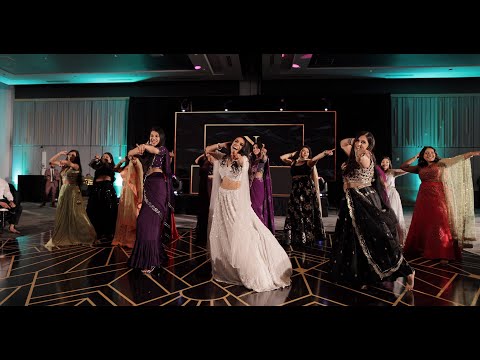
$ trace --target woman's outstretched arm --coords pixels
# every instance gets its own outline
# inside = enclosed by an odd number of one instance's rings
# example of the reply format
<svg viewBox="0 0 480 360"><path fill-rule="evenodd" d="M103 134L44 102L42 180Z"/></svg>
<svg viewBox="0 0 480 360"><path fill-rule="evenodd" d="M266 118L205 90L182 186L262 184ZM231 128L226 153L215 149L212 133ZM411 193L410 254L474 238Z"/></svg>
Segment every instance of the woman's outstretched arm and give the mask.
<svg viewBox="0 0 480 360"><path fill-rule="evenodd" d="M139 156L143 155L145 151L146 151L153 154L158 154L160 151L161 150L157 147L150 145L146 144L142 144L138 145L137 143L137 146L129 151L128 154L128 156Z"/></svg>
<svg viewBox="0 0 480 360"><path fill-rule="evenodd" d="M416 166L411 166L412 163L419 158L419 154L418 154L413 157L405 161L399 168L407 172L414 173L418 173L418 169L419 169L418 165Z"/></svg>
<svg viewBox="0 0 480 360"><path fill-rule="evenodd" d="M280 156L280 160L284 163L288 165L292 165L293 161L292 158L296 155L297 151L295 151L293 152L284 154Z"/></svg>
<svg viewBox="0 0 480 360"><path fill-rule="evenodd" d="M335 149L336 148L329 150L325 150L318 154L308 161L308 165L311 167L313 167L318 161L326 156L332 156Z"/></svg>

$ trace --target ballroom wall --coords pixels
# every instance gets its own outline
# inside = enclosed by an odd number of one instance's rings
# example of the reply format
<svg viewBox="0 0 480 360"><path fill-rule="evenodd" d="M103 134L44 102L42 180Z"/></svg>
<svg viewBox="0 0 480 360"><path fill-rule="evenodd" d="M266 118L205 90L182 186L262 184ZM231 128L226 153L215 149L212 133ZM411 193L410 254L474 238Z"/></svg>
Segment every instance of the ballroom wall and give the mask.
<svg viewBox="0 0 480 360"><path fill-rule="evenodd" d="M133 146L138 139L144 139L146 135L145 127L134 125L144 121L149 125L161 123L167 134L167 146L173 146L174 130L175 112L180 111L180 103L187 98L192 111L221 111L227 101L231 102L232 109L238 111L277 110L281 98L285 99L287 109L299 111L312 110L323 110L324 99L328 100L332 109L337 112L337 140L353 135L358 131L366 129L372 131L376 138L376 155L393 154L394 165L399 165L404 155L393 148L395 132L392 123L391 96L406 94L410 95L429 94L475 94L480 86L480 79L472 78L463 79L383 79L353 80L349 79L331 80L283 80L261 81L259 95L251 96L239 96L239 81L163 82L151 83L100 85L69 85L25 86L15 87L15 99L67 98L119 96L130 97L128 119L136 118L128 122L127 139L127 148ZM329 185L329 203L335 206L341 194L341 183L338 181ZM463 149L459 148L443 153L444 157ZM410 205L412 190L409 194L405 193L406 203ZM149 111L137 112L133 107L149 108ZM342 155L338 153L337 169L342 161ZM475 158L474 166L476 173L478 168ZM400 192L403 186L399 178Z"/></svg>

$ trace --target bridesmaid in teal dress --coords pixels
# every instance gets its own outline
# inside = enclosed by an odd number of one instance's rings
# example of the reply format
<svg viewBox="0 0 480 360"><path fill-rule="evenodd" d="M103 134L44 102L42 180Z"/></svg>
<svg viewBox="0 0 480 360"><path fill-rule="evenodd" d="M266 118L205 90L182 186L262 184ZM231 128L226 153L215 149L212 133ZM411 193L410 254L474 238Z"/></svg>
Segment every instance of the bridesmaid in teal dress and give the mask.
<svg viewBox="0 0 480 360"><path fill-rule="evenodd" d="M76 245L80 244L85 245L90 245L94 243L96 239L96 232L87 215L83 202L80 188L82 176L82 172L79 154L77 150L62 151L52 157L49 163L62 167L61 173L62 183L59 196L55 219L55 227L51 238L45 247ZM66 160L56 160L61 155L67 155Z"/></svg>

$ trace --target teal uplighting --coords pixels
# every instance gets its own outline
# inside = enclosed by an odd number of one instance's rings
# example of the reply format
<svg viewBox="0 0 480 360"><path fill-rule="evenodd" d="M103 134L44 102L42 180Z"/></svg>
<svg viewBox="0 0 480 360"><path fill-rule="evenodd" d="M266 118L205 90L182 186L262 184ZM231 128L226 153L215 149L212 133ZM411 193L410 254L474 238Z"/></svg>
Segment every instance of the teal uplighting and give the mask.
<svg viewBox="0 0 480 360"><path fill-rule="evenodd" d="M123 180L121 176L118 174L116 174L114 184L113 182L113 187L114 187L118 198L119 197L120 197L122 189L123 184Z"/></svg>
<svg viewBox="0 0 480 360"><path fill-rule="evenodd" d="M40 76L37 78L31 75L27 76L17 75L14 79L5 77L0 75L0 82L10 86L21 85L55 84L78 84L111 83L130 83L142 81L149 79L151 75L130 73L128 74L114 74L106 73L100 74L76 74L67 76L63 74L52 74L46 79Z"/></svg>
<svg viewBox="0 0 480 360"><path fill-rule="evenodd" d="M31 163L30 159L26 159L23 155L23 148L14 146L12 153L12 178L11 180L17 190L18 190L18 175L25 175L36 174L36 166Z"/></svg>
<svg viewBox="0 0 480 360"><path fill-rule="evenodd" d="M120 197L123 185L123 181L122 177L119 173L115 173L115 180L113 184L114 187L118 198L119 197ZM120 152L118 156L116 156L116 163L117 163L126 156L127 152L127 145L121 145L120 150ZM126 134L124 134L124 139L123 143L126 144ZM115 160L115 155L114 158Z"/></svg>
<svg viewBox="0 0 480 360"><path fill-rule="evenodd" d="M18 190L18 175L22 175L23 171L19 168L14 165L13 164L12 178L12 182L16 189Z"/></svg>

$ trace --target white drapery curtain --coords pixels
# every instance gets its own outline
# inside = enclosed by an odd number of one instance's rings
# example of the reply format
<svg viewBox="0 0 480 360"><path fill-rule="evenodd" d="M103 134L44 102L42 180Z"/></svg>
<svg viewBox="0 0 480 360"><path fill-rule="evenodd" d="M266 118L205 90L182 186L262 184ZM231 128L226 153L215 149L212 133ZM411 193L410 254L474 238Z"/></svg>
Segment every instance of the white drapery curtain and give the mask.
<svg viewBox="0 0 480 360"><path fill-rule="evenodd" d="M88 166L89 161L98 153L111 152L116 162L122 157L126 155L126 145L128 106L128 98L96 98L94 99L39 99L15 100L13 119L13 142L12 176L14 183L18 182L17 175L40 175L42 171L42 152L46 151L46 160L61 150L77 149L79 151L84 175L94 172Z"/></svg>

